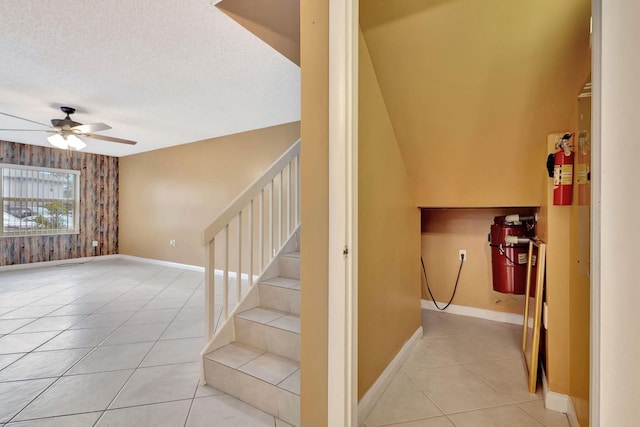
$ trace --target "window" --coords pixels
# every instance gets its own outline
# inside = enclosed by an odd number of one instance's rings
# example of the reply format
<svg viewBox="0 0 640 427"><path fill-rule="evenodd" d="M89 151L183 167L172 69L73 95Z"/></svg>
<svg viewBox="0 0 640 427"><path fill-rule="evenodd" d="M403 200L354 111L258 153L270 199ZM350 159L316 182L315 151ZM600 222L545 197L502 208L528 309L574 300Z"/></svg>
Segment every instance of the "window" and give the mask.
<svg viewBox="0 0 640 427"><path fill-rule="evenodd" d="M55 169L4 164L0 164L2 178L0 185L3 210L3 228L0 236L46 235L78 233L79 191L80 171Z"/></svg>

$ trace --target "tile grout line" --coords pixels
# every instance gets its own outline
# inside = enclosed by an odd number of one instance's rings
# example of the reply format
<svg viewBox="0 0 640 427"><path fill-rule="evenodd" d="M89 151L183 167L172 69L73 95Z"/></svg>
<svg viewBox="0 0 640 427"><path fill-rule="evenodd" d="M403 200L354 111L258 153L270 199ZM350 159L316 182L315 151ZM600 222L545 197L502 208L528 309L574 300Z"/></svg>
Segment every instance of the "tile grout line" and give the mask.
<svg viewBox="0 0 640 427"><path fill-rule="evenodd" d="M184 421L183 427L186 427L193 407L193 404L197 395L198 390L200 386L199 381L199 379L196 383L195 389L188 408L187 414Z"/></svg>
<svg viewBox="0 0 640 427"><path fill-rule="evenodd" d="M142 310L144 306L138 310L134 312L130 316L114 329L114 330L98 343L92 347L90 351L84 356L74 363L67 369L63 375L45 378L38 378L41 379L46 379L55 378L55 380L53 381L32 399L7 421L7 423L11 422L21 413L32 403L55 384L71 369L95 351L96 348L106 340L128 320L135 314ZM97 313L98 311L130 291L141 286L150 279L155 276L159 274L163 269L159 269L145 278L145 279L127 291L124 292L116 297L111 301L96 308L94 312L90 314L88 314L85 318ZM193 288L192 292L182 305L180 309L178 309L176 313L163 331L159 338L153 343L157 343L162 335L175 319L182 309L185 308L188 301L196 292L203 281L201 279L197 286ZM70 330L71 325L70 327L66 329L61 331L57 334L52 337L32 350L25 353L22 357L3 368L4 369L12 365L19 360L26 356L35 352L40 347L59 335L63 332ZM149 300L149 302L155 298L162 292L165 290L181 276L185 273L182 271L171 280ZM83 297L91 294L111 284L115 283L118 279L118 276L107 283L95 289L91 292L83 296ZM145 355L142 360L144 360L148 354L155 345L153 344ZM70 303L68 304L64 304L59 308L52 311L56 311L61 308L72 304ZM43 318L47 317L46 314L36 319L33 321ZM99 328L83 328L86 329L101 329ZM132 374L139 368L135 368L132 373ZM26 305L22 307L26 307L30 305ZM125 381L125 385L129 381ZM102 418L102 414L98 419ZM84 330L82 329L75 329L78 330ZM124 274L123 277L127 277ZM86 346L81 348L87 348ZM113 401L109 404L110 406ZM118 392L116 396L119 394Z"/></svg>
<svg viewBox="0 0 640 427"><path fill-rule="evenodd" d="M11 422L30 405L38 398L42 395L61 379L65 374L59 376L46 387L32 399L8 420L7 423ZM89 354L93 352L97 346L96 344L93 349L89 351L86 355L77 362L72 365L74 366L82 360ZM32 353L43 345L51 340L47 340L46 342L35 348L29 352L25 354L25 356ZM60 332L50 339L52 339L59 335L64 331ZM70 367L65 373L72 368ZM46 317L45 315L41 317Z"/></svg>
<svg viewBox="0 0 640 427"><path fill-rule="evenodd" d="M59 380L63 377L70 377L76 375L86 375L82 373L71 375L67 373L92 354L125 324L129 320L137 313L144 311L162 310L162 307L148 310L143 310L159 297L161 293L169 288L184 276L182 273L174 277L148 299L146 303L128 316L98 343L89 347L87 353L67 367L64 373L60 376L55 375L51 377L38 378L41 379L53 379L53 382L34 398L27 403L26 406L8 421L11 421L28 406L45 392ZM202 283L201 279L195 287L190 286L186 288L177 285L176 290L190 290L189 296L185 298L181 306L177 308L176 312L165 326L157 339L150 341L145 341L133 343L125 343L113 344L113 346L132 344L140 344L146 342L153 343L151 347L142 358L142 362L149 354L149 353L158 342L165 341L177 340L190 337L183 337L179 336L163 340L161 338L175 321L184 309L191 306L191 302L193 298L200 290ZM53 339L61 333L70 330L82 330L101 329L99 328L91 328L69 329L74 325L92 315L101 314L108 314L111 312L100 313L104 308L119 299L125 297L128 293L133 292L137 289L143 287L145 283L149 282L151 277L160 275L163 271L156 271L147 276L143 281L139 281L134 285L125 291L115 296L112 296L109 302L92 307L92 313L84 313L79 317L78 321L61 330L49 340ZM98 294L101 289L108 289L109 284L105 284L101 286L94 288L88 293L77 299L65 304L60 305L54 310L38 318L34 318L34 321L46 318L48 314L56 311L63 307L71 306L73 302L82 303L77 300L88 296ZM27 355L35 353L44 353L52 351L59 351L77 349L87 349L87 347L74 347L66 349L56 349L36 351L48 342L47 341L39 346L32 350L24 353L22 357L12 362L9 366ZM96 410L91 412L100 413L98 421L102 418L112 404L115 398L113 398L106 410ZM79 413L62 414L52 417L41 417L44 418L55 418L70 415L85 413L89 412L77 412ZM196 385L195 395L191 398L190 412L198 390ZM131 376L127 380L116 396L120 394L124 386L129 383ZM137 406L151 405L164 402L154 402L152 403L136 405ZM133 375L137 369L140 369L141 361L131 374ZM86 373L87 374L106 372L113 372L111 371L100 371L96 372ZM187 362L181 363L171 363L167 365L186 364ZM91 302L83 302L86 304L94 304ZM186 399L178 399L175 401L188 400ZM41 300L47 298L45 295ZM113 284L118 280L114 279ZM140 325L130 325L134 327ZM186 319L186 322L192 319ZM50 331L54 333L59 331ZM115 313L123 313L121 312L112 312Z"/></svg>
<svg viewBox="0 0 640 427"><path fill-rule="evenodd" d="M129 382L138 369L141 369L141 365L149 354L157 344L162 336L167 330L178 315L180 311L185 307L190 297L194 295L203 280L198 283L198 285L191 293L189 298L185 301L180 309L176 313L155 342L149 349L144 356L133 370L129 376L109 403L102 414L99 417L94 424L95 427L99 423ZM176 280L185 273L184 271L179 274L158 293L154 297L158 295L168 287ZM185 420L188 419L189 411ZM138 311L142 311L142 307L141 309Z"/></svg>
<svg viewBox="0 0 640 427"><path fill-rule="evenodd" d="M452 364L435 367L416 368L408 370L401 367L399 372L403 372L415 386L423 394L429 399L448 421L455 425L448 415L452 415L499 407L515 406L537 422L544 424L543 422L520 407L518 402L513 402L510 398L477 374L473 372L464 365L471 365L469 364L482 363L497 360L501 360L514 359L515 357L491 359L469 362L459 362L456 364ZM439 405L429 397L425 391L414 381L412 377L405 373L422 370L435 369L453 366L459 366L493 390L506 399L507 403L499 405L466 410L465 411L453 412L449 414L445 413ZM443 351L455 360L455 355L452 354L444 349L440 348ZM426 339L426 341L436 347L439 347L438 343ZM427 417L424 419L432 418L434 417ZM393 425L393 423L388 425Z"/></svg>

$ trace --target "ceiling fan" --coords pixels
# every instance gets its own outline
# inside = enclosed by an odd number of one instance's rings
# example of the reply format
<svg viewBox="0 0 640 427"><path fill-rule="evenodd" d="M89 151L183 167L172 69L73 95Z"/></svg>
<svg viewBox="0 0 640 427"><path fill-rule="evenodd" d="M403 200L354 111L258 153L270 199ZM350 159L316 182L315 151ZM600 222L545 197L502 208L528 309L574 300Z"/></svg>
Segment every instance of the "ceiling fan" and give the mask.
<svg viewBox="0 0 640 427"><path fill-rule="evenodd" d="M111 129L111 127L103 123L81 124L71 119L70 115L75 113L75 108L61 106L60 109L67 116L62 119L51 119L52 126L24 118L1 112L0 115L6 116L26 121L49 128L45 130L35 129L0 129L0 131L29 131L54 133L46 139L57 148L65 149L72 148L76 150L80 150L86 147L86 143L79 138L79 136L91 138L105 141L135 145L136 141L95 134L95 132Z"/></svg>

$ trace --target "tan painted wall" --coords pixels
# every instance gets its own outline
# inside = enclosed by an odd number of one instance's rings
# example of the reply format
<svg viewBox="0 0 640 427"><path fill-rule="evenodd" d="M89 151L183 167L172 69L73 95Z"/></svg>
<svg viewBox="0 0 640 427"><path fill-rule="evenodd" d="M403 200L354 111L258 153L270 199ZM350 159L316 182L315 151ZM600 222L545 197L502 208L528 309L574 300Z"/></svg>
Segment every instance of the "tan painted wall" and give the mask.
<svg viewBox="0 0 640 427"><path fill-rule="evenodd" d="M543 204L545 215L543 219L546 229L546 236L544 240L547 245L546 254L546 300L548 307L548 329L546 333L546 372L550 389L558 393L569 394L569 359L570 277L571 263L569 254L570 248L570 222L571 206L553 206L553 179L547 179L545 196ZM555 144L563 134L552 134L547 137L547 153L555 152Z"/></svg>
<svg viewBox="0 0 640 427"><path fill-rule="evenodd" d="M287 124L129 156L120 158L120 253L135 256L200 266L204 265L204 249L201 243L203 231L222 210L290 146L300 137L300 122ZM176 247L169 246L169 239L176 239Z"/></svg>
<svg viewBox="0 0 640 427"><path fill-rule="evenodd" d="M585 194L580 197L580 188L574 181L574 196L570 217L570 258L571 262L570 281L569 358L569 394L572 400L580 425L589 426L590 368L590 252L590 199L585 195L590 193L590 184L585 184ZM578 99L578 123L576 136L584 130L588 131L588 143L581 148L579 145L575 148L577 165L581 152L583 161L590 161L591 125L591 97Z"/></svg>
<svg viewBox="0 0 640 427"><path fill-rule="evenodd" d="M328 0L301 1L301 131L302 135L301 158L301 366L301 425L307 427L327 427L327 393L328 281Z"/></svg>
<svg viewBox="0 0 640 427"><path fill-rule="evenodd" d="M358 385L358 398L362 397L405 343L420 326L420 299L419 244L420 216L415 204L406 170L385 106L362 33L360 34L359 47L359 95L358 212Z"/></svg>
<svg viewBox="0 0 640 427"><path fill-rule="evenodd" d="M451 297L460 265L458 258L458 249L467 250L467 258L464 263L453 304L497 311L522 314L524 307L524 296L500 293L493 290L491 252L487 236L495 216L514 214L531 215L536 209L510 208L488 208L484 209L423 209L422 216L421 252L424 261L430 288L437 301L447 303ZM423 286L423 298L431 300Z"/></svg>
<svg viewBox="0 0 640 427"><path fill-rule="evenodd" d="M578 206L578 189L574 178L574 191L572 206L553 206L553 179L545 178L543 203L540 210L540 220L538 226L538 233L547 244L547 256L546 298L549 316L549 328L546 334L546 372L550 389L555 392L569 395L573 402L580 424L589 425L589 388L590 280L585 274L590 266L579 266L578 262L579 256L584 263L590 256L580 251L579 238L586 239L582 246L582 250L590 244L588 235L581 234L582 227L589 227L589 206ZM571 115L566 130L579 134L579 113L577 97L590 73L591 67L590 51L582 59L573 65L582 79L582 86L575 92L571 105ZM555 144L560 135L548 135L545 153L555 152ZM575 148L577 144L577 135L572 142Z"/></svg>
<svg viewBox="0 0 640 427"><path fill-rule="evenodd" d="M539 206L542 196L540 184L531 178L540 174L540 159L544 154L544 141L548 133L566 130L575 96L585 79L574 65L587 55L590 8L590 0L526 0L516 1L490 0L466 0L406 1L366 0L361 2L361 23L396 136L415 190L418 206L426 207Z"/></svg>

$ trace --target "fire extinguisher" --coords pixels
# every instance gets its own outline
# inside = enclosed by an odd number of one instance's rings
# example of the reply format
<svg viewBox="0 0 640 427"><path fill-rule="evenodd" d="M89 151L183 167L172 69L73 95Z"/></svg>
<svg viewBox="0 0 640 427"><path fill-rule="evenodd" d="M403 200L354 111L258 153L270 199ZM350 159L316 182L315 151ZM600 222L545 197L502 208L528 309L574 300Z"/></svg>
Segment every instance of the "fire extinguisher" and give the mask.
<svg viewBox="0 0 640 427"><path fill-rule="evenodd" d="M557 145L559 151L550 155L547 160L548 175L554 179L554 205L572 205L574 153L571 151L569 142L574 133L566 133Z"/></svg>

